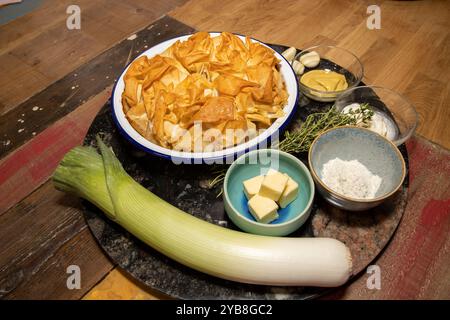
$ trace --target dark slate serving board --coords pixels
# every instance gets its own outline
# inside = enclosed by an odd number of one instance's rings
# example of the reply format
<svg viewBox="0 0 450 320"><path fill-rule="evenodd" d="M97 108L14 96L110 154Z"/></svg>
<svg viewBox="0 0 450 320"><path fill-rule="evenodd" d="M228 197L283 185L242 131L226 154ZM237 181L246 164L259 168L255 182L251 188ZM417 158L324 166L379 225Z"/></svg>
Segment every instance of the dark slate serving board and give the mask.
<svg viewBox="0 0 450 320"><path fill-rule="evenodd" d="M121 227L106 218L101 211L84 200L85 218L92 232L107 255L121 267L135 278L153 289L176 298L187 299L311 299L334 289L307 287L275 287L244 284L220 279L190 269L162 255L137 239ZM109 101L95 119L85 139L85 145L95 145L95 137L98 133L107 144L111 146L126 170L134 179L158 196L192 215L227 228L237 229L229 219L225 213L221 196L216 196L220 193L221 184L210 189L207 182L216 175L209 165L176 165L169 161L144 153L137 149L121 136L113 121ZM353 259L353 278L364 270L380 253L387 244L394 233L402 217L406 204L408 181L408 175L401 189L390 199L378 207L366 212L348 212L334 208L316 195L311 216L303 226L290 236L295 237L330 237L338 239L345 243L351 250ZM298 110L287 130L292 129L309 114L327 108L330 104L313 101L300 95ZM400 148L408 166L408 158L405 146L403 144ZM276 51L282 52L286 47L272 45ZM299 155L300 159L307 165L305 155Z"/></svg>

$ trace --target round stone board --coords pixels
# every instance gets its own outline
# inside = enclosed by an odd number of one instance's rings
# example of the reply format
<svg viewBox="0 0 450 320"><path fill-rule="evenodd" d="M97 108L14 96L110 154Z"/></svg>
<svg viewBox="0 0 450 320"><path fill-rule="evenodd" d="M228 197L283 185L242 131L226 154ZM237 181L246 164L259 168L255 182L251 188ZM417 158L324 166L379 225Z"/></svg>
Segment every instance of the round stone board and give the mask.
<svg viewBox="0 0 450 320"><path fill-rule="evenodd" d="M123 269L136 279L151 288L175 298L186 299L312 299L333 290L329 288L301 287L278 287L244 284L221 279L201 273L180 264L166 257L140 241L121 227L108 219L100 210L88 202L83 200L85 218L94 236L107 255ZM176 165L169 161L139 151L124 138L120 134L112 118L109 101L94 120L85 139L85 145L96 145L95 137L98 133L107 145L111 146L126 170L135 180L155 194L184 211L204 220L224 227L239 230L228 218L224 210L222 198L219 194L221 189L221 184L210 188L208 183L215 175L210 165ZM367 267L380 253L387 244L394 233L401 219L406 205L408 182L408 175L401 189L392 197L381 205L367 212L348 212L335 208L327 203L316 193L313 209L310 217L304 225L290 236L295 237L332 237L344 242L351 250L353 261L353 279ZM331 105L314 101L300 95L299 104L296 114L288 130L293 128L310 113L322 111ZM400 148L408 167L408 159L406 149L403 144ZM286 48L273 45L274 50L281 52ZM298 155L303 162L307 164L306 155Z"/></svg>

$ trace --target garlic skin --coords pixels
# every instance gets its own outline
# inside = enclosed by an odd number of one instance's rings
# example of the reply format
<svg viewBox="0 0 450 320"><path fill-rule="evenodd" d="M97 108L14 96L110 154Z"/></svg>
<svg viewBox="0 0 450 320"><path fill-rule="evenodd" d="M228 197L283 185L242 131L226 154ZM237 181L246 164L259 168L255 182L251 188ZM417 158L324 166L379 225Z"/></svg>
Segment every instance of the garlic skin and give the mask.
<svg viewBox="0 0 450 320"><path fill-rule="evenodd" d="M309 68L313 68L318 66L320 62L320 56L316 51L312 51L310 52L300 56L299 61L305 66Z"/></svg>
<svg viewBox="0 0 450 320"><path fill-rule="evenodd" d="M365 127L370 130L379 134L392 141L396 139L398 133L396 127L395 123L391 120L382 112L378 110L374 110L374 113L371 118L367 124L369 126L365 126L362 120L364 116L360 114L352 116L356 119L356 126L360 126ZM344 114L347 114L360 108L360 103L353 103L344 107L341 112Z"/></svg>
<svg viewBox="0 0 450 320"><path fill-rule="evenodd" d="M383 117L381 117L378 113L374 113L370 122L370 126L367 128L385 137L387 137L387 126L385 122Z"/></svg>
<svg viewBox="0 0 450 320"><path fill-rule="evenodd" d="M291 64L294 59L297 51L295 47L290 47L282 53L282 56Z"/></svg>
<svg viewBox="0 0 450 320"><path fill-rule="evenodd" d="M396 139L398 134L398 131L394 122L388 118L383 113L376 111L372 117L370 124L369 129L383 136L389 140L392 141Z"/></svg>
<svg viewBox="0 0 450 320"><path fill-rule="evenodd" d="M296 60L294 60L292 64L292 67L296 75L301 75L303 74L305 69L304 65L300 62Z"/></svg>

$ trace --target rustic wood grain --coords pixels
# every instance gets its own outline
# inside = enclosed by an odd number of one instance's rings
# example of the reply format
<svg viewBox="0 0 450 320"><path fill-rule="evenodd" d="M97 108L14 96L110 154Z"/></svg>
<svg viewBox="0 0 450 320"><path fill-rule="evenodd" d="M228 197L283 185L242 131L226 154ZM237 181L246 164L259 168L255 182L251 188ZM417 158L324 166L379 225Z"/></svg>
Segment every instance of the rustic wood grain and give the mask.
<svg viewBox="0 0 450 320"><path fill-rule="evenodd" d="M8 104L14 105L30 95L25 92L36 92L42 90L50 80L44 75L38 71L33 69L33 67L24 63L16 57L8 53L0 55L0 64L2 71L0 74L0 85L2 89L0 92L0 115L8 106Z"/></svg>
<svg viewBox="0 0 450 320"><path fill-rule="evenodd" d="M5 25L0 27L0 61L3 61L14 58L18 62L9 64L3 64L7 72L0 73L0 80L3 90L0 91L0 113L1 115L29 97L45 88L55 80L48 76L47 72L42 74L38 69L42 58L38 58L41 52L50 52L63 49L67 44L61 43L61 37L69 35L69 31L66 27L66 20L67 18L66 9L68 5L72 4L70 0L56 1L47 0L34 12L21 17L12 21ZM49 57L45 56L43 58L44 63L50 59L54 65L58 65L60 60L68 59L67 55L57 57L50 55ZM86 8L93 3L92 1L80 0L80 5ZM26 73L16 73L15 68L24 69L29 69L30 71ZM28 62L20 58L28 56ZM40 79L35 79L39 75ZM61 77L66 74L60 74ZM72 60L76 58L72 56Z"/></svg>
<svg viewBox="0 0 450 320"><path fill-rule="evenodd" d="M118 75L126 63L147 48L174 34L188 32L192 29L168 17L164 17L157 22L140 31L135 40L125 40L106 53L82 67L78 73L70 74L30 99L23 106L18 107L0 119L5 124L17 125L10 120L15 120L23 131L15 133L28 133L33 139L21 146L13 153L0 161L0 230L0 236L11 245L4 247L0 264L0 295L5 298L79 298L111 269L112 263L101 264L107 259L93 239L75 205L77 200L73 197L67 196L63 197L75 201L74 205L60 198L61 194L54 190L50 182L46 183L30 196L25 197L47 180L62 157L69 149L81 143L93 118L111 95L111 87L104 88L114 82L114 78L106 75ZM65 268L72 263L81 266L83 274L82 290L67 290ZM23 225L30 229L26 236L19 230ZM69 95L60 103L55 94ZM53 110L61 103L65 110L59 113ZM106 74L95 86L90 82ZM88 252L82 258L75 256L81 252ZM20 217L26 213L30 214L26 220ZM13 111L18 116L7 118ZM43 107L41 101L51 101ZM87 98L95 96L85 103L83 98ZM77 84L89 83L85 87ZM20 203L8 210L16 202ZM108 63L111 59L115 64Z"/></svg>
<svg viewBox="0 0 450 320"><path fill-rule="evenodd" d="M66 9L72 2L68 0L55 1L45 0L42 5L35 9L33 12L13 20L6 24L1 26L0 31L0 54L2 55L7 52L10 51L19 45L30 41L52 26L59 23L67 18ZM88 3L82 0L80 3L84 4Z"/></svg>
<svg viewBox="0 0 450 320"><path fill-rule="evenodd" d="M14 20L0 28L0 61L3 70L3 62L16 58L20 61L9 65L5 63L7 72L0 73L0 83L2 87L0 94L0 115L12 109L19 103L25 100L64 76L123 39L146 26L154 20L185 1L183 0L135 1L107 0L90 1L86 0L79 0L75 2L68 0L55 1L47 0L36 11ZM81 8L81 30L68 30L66 26L67 13L66 8L74 3ZM28 69L28 72L15 73L14 68Z"/></svg>
<svg viewBox="0 0 450 320"><path fill-rule="evenodd" d="M51 182L47 183L0 217L0 237L2 241L0 248L0 298L28 299L32 298L49 299L79 298L112 268L112 264L103 254L88 230L80 211L78 199L55 190ZM81 270L81 290L68 290L66 283L68 275L65 271L69 265L78 265Z"/></svg>
<svg viewBox="0 0 450 320"><path fill-rule="evenodd" d="M0 117L0 159L39 133L60 118L65 116L82 104L108 87L113 85L115 81L129 61L150 47L175 35L186 33L193 30L169 17L164 17L136 33L136 38L131 40L126 39L106 51L59 80Z"/></svg>
<svg viewBox="0 0 450 320"><path fill-rule="evenodd" d="M81 144L90 124L100 109L108 99L111 93L111 88L108 88L86 103L77 108L77 109L42 132L29 142L20 147L17 151L4 159L0 160L0 195L0 215L48 180L55 168L66 152L75 146Z"/></svg>

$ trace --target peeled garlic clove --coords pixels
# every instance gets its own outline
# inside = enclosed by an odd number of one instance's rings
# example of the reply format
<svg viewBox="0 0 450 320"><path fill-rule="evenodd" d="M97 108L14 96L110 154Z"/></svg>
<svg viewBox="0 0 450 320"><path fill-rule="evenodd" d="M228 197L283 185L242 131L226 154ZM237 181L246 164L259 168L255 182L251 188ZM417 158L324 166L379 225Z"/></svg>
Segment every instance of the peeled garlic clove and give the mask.
<svg viewBox="0 0 450 320"><path fill-rule="evenodd" d="M287 59L290 63L293 59L294 60L296 53L296 48L294 47L290 47L282 53L282 56Z"/></svg>
<svg viewBox="0 0 450 320"><path fill-rule="evenodd" d="M295 74L300 75L304 73L304 70L305 68L303 64L296 60L294 60L292 64L293 69L295 73Z"/></svg>
<svg viewBox="0 0 450 320"><path fill-rule="evenodd" d="M317 66L320 62L320 56L316 51L312 51L310 52L300 56L299 61L305 66L309 68L313 68Z"/></svg>

